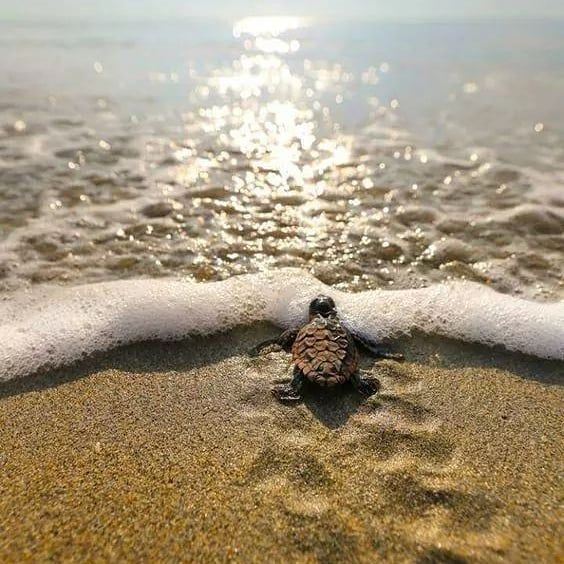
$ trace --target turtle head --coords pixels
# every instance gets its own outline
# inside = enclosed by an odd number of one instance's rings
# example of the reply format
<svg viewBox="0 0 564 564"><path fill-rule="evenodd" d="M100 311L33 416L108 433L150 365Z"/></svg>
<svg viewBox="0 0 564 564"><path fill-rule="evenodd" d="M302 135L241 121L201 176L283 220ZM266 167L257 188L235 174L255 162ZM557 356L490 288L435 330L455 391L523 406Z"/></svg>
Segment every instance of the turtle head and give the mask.
<svg viewBox="0 0 564 564"><path fill-rule="evenodd" d="M319 295L313 300L312 300L309 306L309 314L310 320L317 315L319 315L326 318L336 314L336 308L334 300L330 297L325 295Z"/></svg>

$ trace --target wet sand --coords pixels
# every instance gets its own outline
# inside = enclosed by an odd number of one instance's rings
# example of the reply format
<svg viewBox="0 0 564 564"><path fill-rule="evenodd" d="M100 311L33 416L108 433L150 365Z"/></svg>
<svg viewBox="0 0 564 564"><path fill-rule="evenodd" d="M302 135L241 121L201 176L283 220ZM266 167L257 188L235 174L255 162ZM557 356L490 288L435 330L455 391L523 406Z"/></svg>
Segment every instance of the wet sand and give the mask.
<svg viewBox="0 0 564 564"><path fill-rule="evenodd" d="M286 561L499 562L553 562L564 557L563 488L561 479L564 457L562 422L564 363L545 361L457 343L419 338L399 345L407 354L407 363L363 361L381 383L379 394L365 401L348 388L332 394L307 393L304 403L294 407L278 405L269 393L270 386L289 377L290 356L273 351L253 360L243 353L253 344L277 331L270 326L258 326L215 337L171 344L154 343L131 346L92 358L75 367L0 385L0 561L43 561Z"/></svg>

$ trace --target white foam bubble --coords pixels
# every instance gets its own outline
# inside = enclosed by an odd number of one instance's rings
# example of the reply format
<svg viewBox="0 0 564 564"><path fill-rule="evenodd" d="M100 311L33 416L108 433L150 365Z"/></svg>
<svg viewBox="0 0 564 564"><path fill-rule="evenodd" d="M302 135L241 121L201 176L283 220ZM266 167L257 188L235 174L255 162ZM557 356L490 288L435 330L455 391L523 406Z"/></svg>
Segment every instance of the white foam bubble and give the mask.
<svg viewBox="0 0 564 564"><path fill-rule="evenodd" d="M323 292L334 297L342 317L353 330L376 339L408 334L415 330L490 345L502 345L509 349L541 357L564 359L564 303L536 303L501 294L476 283L460 282L413 290L380 290L349 294L326 286L305 272L293 269L284 269L275 272L234 277L223 282L199 283L177 280L134 280L102 283L28 293L14 297L0 305L0 344L0 381L34 373L43 367L67 364L93 352L107 350L118 345L152 339L173 340L196 334L208 334L240 325L265 320L283 327L295 326L305 320L308 302L318 293Z"/></svg>

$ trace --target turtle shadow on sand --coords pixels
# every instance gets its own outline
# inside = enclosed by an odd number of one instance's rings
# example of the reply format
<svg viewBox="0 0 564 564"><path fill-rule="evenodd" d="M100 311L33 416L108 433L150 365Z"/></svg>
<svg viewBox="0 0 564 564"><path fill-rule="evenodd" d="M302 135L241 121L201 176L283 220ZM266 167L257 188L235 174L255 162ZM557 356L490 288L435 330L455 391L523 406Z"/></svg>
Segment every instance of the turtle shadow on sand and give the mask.
<svg viewBox="0 0 564 564"><path fill-rule="evenodd" d="M315 418L328 428L334 430L344 426L348 421L370 398L357 392L349 382L347 384L333 388L321 388L312 384L306 385L303 396L303 403ZM372 383L379 389L379 382L375 379L371 378Z"/></svg>

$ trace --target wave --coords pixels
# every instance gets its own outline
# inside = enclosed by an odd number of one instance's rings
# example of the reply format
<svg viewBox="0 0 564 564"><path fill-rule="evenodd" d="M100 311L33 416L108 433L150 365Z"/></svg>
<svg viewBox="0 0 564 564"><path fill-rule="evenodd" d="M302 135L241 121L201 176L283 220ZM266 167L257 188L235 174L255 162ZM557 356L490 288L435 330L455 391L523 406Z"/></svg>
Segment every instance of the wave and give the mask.
<svg viewBox="0 0 564 564"><path fill-rule="evenodd" d="M564 359L564 303L538 303L501 294L479 284L468 282L441 284L422 289L366 291L354 294L345 293L325 285L307 273L296 269L284 269L265 273L237 276L221 282L198 283L174 279L119 281L37 291L14 296L0 306L0 316L4 321L0 328L0 380L7 380L76 361L92 353L106 350L125 344L147 340L179 340L191 335L204 335L259 321L269 321L281 327L294 327L305 320L308 302L318 293L323 292L334 297L341 316L351 329L375 340L406 335L416 331L490 345L501 345L510 350L545 358Z"/></svg>

